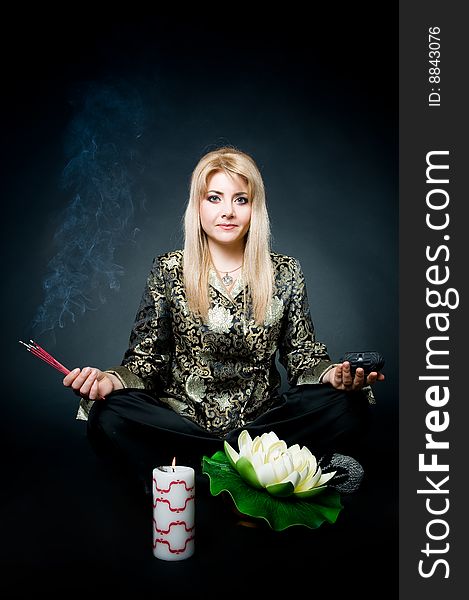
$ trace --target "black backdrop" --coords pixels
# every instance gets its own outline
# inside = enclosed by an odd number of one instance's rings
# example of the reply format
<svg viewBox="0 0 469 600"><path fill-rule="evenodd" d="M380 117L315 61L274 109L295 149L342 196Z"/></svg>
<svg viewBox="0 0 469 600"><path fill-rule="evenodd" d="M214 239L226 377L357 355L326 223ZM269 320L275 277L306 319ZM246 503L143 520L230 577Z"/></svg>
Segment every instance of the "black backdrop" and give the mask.
<svg viewBox="0 0 469 600"><path fill-rule="evenodd" d="M312 314L318 339L325 342L334 360L348 349L378 349L386 356L386 382L375 387L373 443L384 470L386 493L394 500L397 488L398 340L398 213L397 8L379 17L363 9L314 9L312 16L273 14L268 18L212 12L208 15L169 15L100 19L70 15L55 24L46 16L5 19L8 34L3 40L2 153L3 361L2 443L4 447L4 516L10 515L4 563L10 566L18 589L20 572L71 573L79 552L71 531L48 542L49 533L69 523L62 478L79 467L87 451L83 422L75 422L76 398L61 386L61 375L27 353L17 340L33 337L69 367L92 364L104 368L120 362L151 261L156 254L182 246L181 222L192 168L205 151L225 142L252 153L263 173L272 225L274 250L298 257L305 272ZM95 207L97 189L106 196L105 211L116 202L128 218L106 245L108 264L85 265L85 276L73 288L83 302L45 333L32 324L41 306L55 319L65 296L43 289L53 265L60 264L65 243L67 265L82 257L70 239L92 226L92 219L79 224L71 207L79 192L81 201ZM79 487L87 502L86 512L106 513L94 495L83 472ZM95 148L100 171L93 171L86 158ZM114 286L102 274L111 263ZM364 519L365 529L379 518L375 513ZM396 506L392 506L389 528L394 525ZM59 497L62 517L54 522ZM70 233L56 236L66 222ZM91 472L95 468L92 457L86 455ZM394 547L389 540L383 543L391 554ZM114 197L120 184L127 193Z"/></svg>

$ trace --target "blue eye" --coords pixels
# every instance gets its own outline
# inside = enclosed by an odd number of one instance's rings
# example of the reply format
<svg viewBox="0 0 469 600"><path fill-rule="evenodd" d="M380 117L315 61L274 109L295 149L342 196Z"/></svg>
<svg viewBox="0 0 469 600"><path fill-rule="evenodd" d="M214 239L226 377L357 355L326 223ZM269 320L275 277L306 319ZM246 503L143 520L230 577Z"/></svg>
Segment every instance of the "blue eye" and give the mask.
<svg viewBox="0 0 469 600"><path fill-rule="evenodd" d="M241 200L242 202L242 204L246 204L250 201L245 197L239 197L238 196L237 201Z"/></svg>

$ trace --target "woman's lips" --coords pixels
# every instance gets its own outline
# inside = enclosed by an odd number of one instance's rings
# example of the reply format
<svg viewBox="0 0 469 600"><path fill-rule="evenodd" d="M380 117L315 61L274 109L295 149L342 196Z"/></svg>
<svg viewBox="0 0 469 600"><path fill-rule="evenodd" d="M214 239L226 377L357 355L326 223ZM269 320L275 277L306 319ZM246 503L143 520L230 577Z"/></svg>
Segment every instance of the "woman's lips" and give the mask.
<svg viewBox="0 0 469 600"><path fill-rule="evenodd" d="M236 227L236 225L218 225L219 227L223 229L230 230Z"/></svg>

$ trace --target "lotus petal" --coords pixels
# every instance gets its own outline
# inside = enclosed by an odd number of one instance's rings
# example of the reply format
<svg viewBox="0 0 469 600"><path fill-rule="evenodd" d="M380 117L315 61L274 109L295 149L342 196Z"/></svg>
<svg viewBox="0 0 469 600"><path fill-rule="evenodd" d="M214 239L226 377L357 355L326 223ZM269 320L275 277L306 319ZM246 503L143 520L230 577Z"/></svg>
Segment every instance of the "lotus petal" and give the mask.
<svg viewBox="0 0 469 600"><path fill-rule="evenodd" d="M295 468L299 473L301 482L307 481L309 477L310 473L307 463L300 468Z"/></svg>
<svg viewBox="0 0 469 600"><path fill-rule="evenodd" d="M279 482L284 480L294 469L293 461L291 459L288 454L284 454L272 462L275 475L275 479Z"/></svg>
<svg viewBox="0 0 469 600"><path fill-rule="evenodd" d="M278 483L266 486L267 492L272 495L278 497L287 497L292 495L294 490L294 486L290 481L282 483Z"/></svg>
<svg viewBox="0 0 469 600"><path fill-rule="evenodd" d="M255 470L253 466L249 460L245 457L241 457L236 464L236 469L244 480L254 487L260 489L263 487L259 481Z"/></svg>
<svg viewBox="0 0 469 600"><path fill-rule="evenodd" d="M287 451L287 444L282 440L273 443L266 451L267 457L266 455L267 460L274 460L283 453Z"/></svg>
<svg viewBox="0 0 469 600"><path fill-rule="evenodd" d="M317 486L321 486L323 485L333 477L336 473L336 471L332 472L330 472L328 473L322 474L317 484Z"/></svg>
<svg viewBox="0 0 469 600"><path fill-rule="evenodd" d="M273 432L268 432L270 433L263 433L261 437L262 443L268 447L269 447L276 442L280 441L277 435Z"/></svg>
<svg viewBox="0 0 469 600"><path fill-rule="evenodd" d="M256 474L259 481L262 486L265 487L270 484L277 483L281 480L276 477L275 469L274 468L273 463L265 463L256 468L255 469Z"/></svg>
<svg viewBox="0 0 469 600"><path fill-rule="evenodd" d="M302 454L307 462L309 463L311 470L316 471L317 467L317 460L314 454L305 446L303 446L302 449Z"/></svg>
<svg viewBox="0 0 469 600"><path fill-rule="evenodd" d="M298 498L308 498L316 495L321 493L325 490L328 489L327 486L321 486L319 487L315 487L308 490L304 491L297 492L297 491L294 492L294 496Z"/></svg>
<svg viewBox="0 0 469 600"><path fill-rule="evenodd" d="M249 459L251 463L256 471L261 468L261 466L265 464L264 456L262 453L258 452L258 453L253 454L251 458Z"/></svg>
<svg viewBox="0 0 469 600"><path fill-rule="evenodd" d="M298 490L300 491L315 487L317 486L322 474L320 466L315 472L311 470L307 477L302 480L300 485L298 486Z"/></svg>
<svg viewBox="0 0 469 600"><path fill-rule="evenodd" d="M282 483L291 482L295 489L300 480L300 476L298 472L297 471L293 471L283 480L278 483Z"/></svg>
<svg viewBox="0 0 469 600"><path fill-rule="evenodd" d="M253 442L251 436L247 430L243 430L238 437L238 446L240 455L243 456L250 457L252 454L252 450Z"/></svg>
<svg viewBox="0 0 469 600"><path fill-rule="evenodd" d="M302 489L305 489L312 488L317 486L322 473L320 467L316 470L316 472L311 471L307 478L306 478L301 482L301 486L298 486Z"/></svg>
<svg viewBox="0 0 469 600"><path fill-rule="evenodd" d="M233 449L229 443L225 441L224 444L224 449L225 453L229 460L231 465L236 469L236 464L239 458L239 454Z"/></svg>

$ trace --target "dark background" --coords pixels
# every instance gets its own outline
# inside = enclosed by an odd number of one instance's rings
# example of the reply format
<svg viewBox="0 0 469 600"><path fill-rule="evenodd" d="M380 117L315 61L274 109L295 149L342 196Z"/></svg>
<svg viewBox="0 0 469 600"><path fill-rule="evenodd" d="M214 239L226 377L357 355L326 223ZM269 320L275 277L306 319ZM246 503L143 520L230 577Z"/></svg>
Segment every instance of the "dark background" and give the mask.
<svg viewBox="0 0 469 600"><path fill-rule="evenodd" d="M3 119L2 170L3 343L2 472L3 585L11 595L21 595L34 579L37 590L62 591L73 585L109 591L114 589L165 590L176 583L180 592L205 590L211 581L218 591L243 589L242 578L249 573L264 591L304 579L303 589L356 588L368 598L374 593L373 582L387 578L389 598L397 595L398 299L398 62L397 7L380 20L364 9L314 9L313 16L276 14L254 18L240 13L183 14L101 19L69 15L56 26L45 16L6 19L2 51ZM219 497L211 499L201 480L198 496L197 551L193 558L182 563L166 564L151 557L151 516L140 497L126 494L119 473L105 470L88 447L84 423L76 420L77 398L61 386L62 375L27 353L17 340L34 338L68 367L94 365L104 368L120 363L152 259L157 254L182 247L181 221L188 193L189 175L202 153L226 142L253 154L264 176L273 235L273 250L298 257L305 273L317 338L325 342L334 361L346 350L378 349L386 356L386 381L376 386L370 442L374 458L361 491L349 499L336 525L313 531L294 528L280 534L237 526ZM113 242L111 257L118 268L119 290L106 288L104 279L94 278L97 288L88 291L89 306L46 333L33 327L33 319L46 298L43 287L50 261L62 251L53 236L70 215L67 208L77 191L73 181L62 186L64 168L84 150L75 125L83 126L85 100L104 91L120 99L139 98L138 123L125 122L126 105L107 111L105 101L91 124L97 128L97 143L105 144L104 133L113 131L113 115L118 115L125 135L113 139L128 170L128 221ZM101 184L117 184L115 176Z"/></svg>

